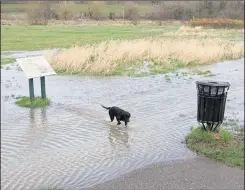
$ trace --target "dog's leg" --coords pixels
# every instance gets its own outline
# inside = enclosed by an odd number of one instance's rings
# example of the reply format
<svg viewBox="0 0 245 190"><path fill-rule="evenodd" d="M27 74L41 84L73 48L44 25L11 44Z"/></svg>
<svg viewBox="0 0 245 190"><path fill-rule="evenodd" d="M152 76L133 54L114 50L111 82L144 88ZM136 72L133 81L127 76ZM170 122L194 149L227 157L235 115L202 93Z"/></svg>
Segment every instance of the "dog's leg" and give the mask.
<svg viewBox="0 0 245 190"><path fill-rule="evenodd" d="M114 115L112 111L110 110L109 109L109 114L111 121L112 123L114 119Z"/></svg>
<svg viewBox="0 0 245 190"><path fill-rule="evenodd" d="M116 117L118 123L116 124L119 125L121 124L120 119L120 117Z"/></svg>
<svg viewBox="0 0 245 190"><path fill-rule="evenodd" d="M127 127L127 122L125 120L125 127Z"/></svg>
<svg viewBox="0 0 245 190"><path fill-rule="evenodd" d="M114 119L114 115L113 114L109 114L110 116L111 121L112 123Z"/></svg>

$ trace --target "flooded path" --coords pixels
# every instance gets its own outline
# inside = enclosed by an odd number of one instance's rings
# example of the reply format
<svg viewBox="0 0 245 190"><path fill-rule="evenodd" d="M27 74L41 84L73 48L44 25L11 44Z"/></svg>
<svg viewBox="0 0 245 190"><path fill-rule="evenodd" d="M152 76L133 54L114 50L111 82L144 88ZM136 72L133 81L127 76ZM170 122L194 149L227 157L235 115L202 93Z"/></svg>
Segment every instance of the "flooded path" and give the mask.
<svg viewBox="0 0 245 190"><path fill-rule="evenodd" d="M28 96L28 81L23 72L19 71L16 66L5 66L1 71L2 77L1 86L2 90L1 99L1 165L2 169L1 176L1 190L34 190L47 187L60 187L78 190L115 178L122 174L152 163L194 157L195 154L186 149L182 142L192 126L196 126L197 95L195 81L211 79L231 82L231 87L228 96L225 117L230 118L236 118L243 122L244 116L244 59L233 61L229 61L204 67L216 75L212 77L196 76L175 77L167 81L164 75L160 75L138 78L122 77L98 78L70 76L56 76L46 77L46 87L47 95L52 101L50 107L33 109L17 107L14 103L17 96ZM108 106L118 105L131 113L131 122L126 130L122 124L119 128L114 120L112 124L109 119L108 111L102 108L99 103ZM35 96L40 96L40 80L34 79Z"/></svg>

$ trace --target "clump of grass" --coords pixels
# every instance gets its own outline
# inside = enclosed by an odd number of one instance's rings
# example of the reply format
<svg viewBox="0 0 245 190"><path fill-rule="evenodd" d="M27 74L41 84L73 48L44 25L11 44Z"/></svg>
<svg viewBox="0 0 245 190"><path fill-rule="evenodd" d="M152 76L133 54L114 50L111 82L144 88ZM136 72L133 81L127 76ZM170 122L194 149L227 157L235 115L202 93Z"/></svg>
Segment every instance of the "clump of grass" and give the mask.
<svg viewBox="0 0 245 190"><path fill-rule="evenodd" d="M191 73L193 74L202 75L207 77L214 76L216 75L214 74L209 70L203 71L199 70L195 70Z"/></svg>
<svg viewBox="0 0 245 190"><path fill-rule="evenodd" d="M150 68L153 73L157 70L172 70L181 67L195 65L202 65L217 62L226 59L236 59L241 58L244 54L244 47L229 41L209 38L205 39L181 39L183 38L167 39L159 38L153 37L155 38L148 38L133 40L118 40L106 41L95 45L79 46L75 46L50 57L46 57L57 72L64 72L68 74L73 74L73 72L80 73L87 73L85 72L100 74L109 74L114 72L119 67L123 68L123 65L132 65L137 62L150 61L154 63Z"/></svg>
<svg viewBox="0 0 245 190"><path fill-rule="evenodd" d="M50 104L50 100L48 99L43 99L40 97L35 97L35 99L32 103L29 97L22 97L18 99L15 103L20 106L25 107L35 108L38 107L45 107L49 105Z"/></svg>
<svg viewBox="0 0 245 190"><path fill-rule="evenodd" d="M198 71L197 74L200 75L210 76L214 76L214 74L212 74L212 72L208 70L206 71Z"/></svg>
<svg viewBox="0 0 245 190"><path fill-rule="evenodd" d="M69 189L59 188L53 187L55 188L46 188L41 190L67 190Z"/></svg>
<svg viewBox="0 0 245 190"><path fill-rule="evenodd" d="M165 75L165 80L170 81L171 81L171 79L169 75Z"/></svg>
<svg viewBox="0 0 245 190"><path fill-rule="evenodd" d="M1 65L10 64L15 62L17 60L13 58L5 58L7 59L1 58Z"/></svg>
<svg viewBox="0 0 245 190"><path fill-rule="evenodd" d="M239 135L232 135L232 133L222 128L217 132L204 131L199 127L195 128L187 135L186 140L187 147L193 151L198 152L201 154L231 166L237 166L243 169L244 169L244 133L240 133Z"/></svg>

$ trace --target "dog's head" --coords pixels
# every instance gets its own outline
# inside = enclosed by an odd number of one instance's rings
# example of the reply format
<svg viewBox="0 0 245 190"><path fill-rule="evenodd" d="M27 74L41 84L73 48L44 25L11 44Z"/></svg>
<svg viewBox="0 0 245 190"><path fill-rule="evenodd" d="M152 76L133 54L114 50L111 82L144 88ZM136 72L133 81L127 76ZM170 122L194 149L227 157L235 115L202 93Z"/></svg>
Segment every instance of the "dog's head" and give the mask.
<svg viewBox="0 0 245 190"><path fill-rule="evenodd" d="M130 122L130 120L131 114L128 112L126 112L124 116L126 122Z"/></svg>

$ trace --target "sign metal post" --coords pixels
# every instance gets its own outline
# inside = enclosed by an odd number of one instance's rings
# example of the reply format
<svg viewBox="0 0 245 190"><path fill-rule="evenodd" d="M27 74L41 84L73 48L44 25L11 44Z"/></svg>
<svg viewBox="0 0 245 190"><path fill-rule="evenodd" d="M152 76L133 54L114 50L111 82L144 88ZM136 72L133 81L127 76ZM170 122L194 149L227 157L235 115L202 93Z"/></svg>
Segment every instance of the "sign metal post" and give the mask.
<svg viewBox="0 0 245 190"><path fill-rule="evenodd" d="M34 82L33 78L40 78L41 90L41 97L42 99L46 99L46 93L45 80L45 76L56 75L55 71L53 69L47 61L43 56L37 56L33 57L29 57L16 59L19 65L26 75L29 81L29 89L30 99L32 103L35 99L34 92Z"/></svg>

